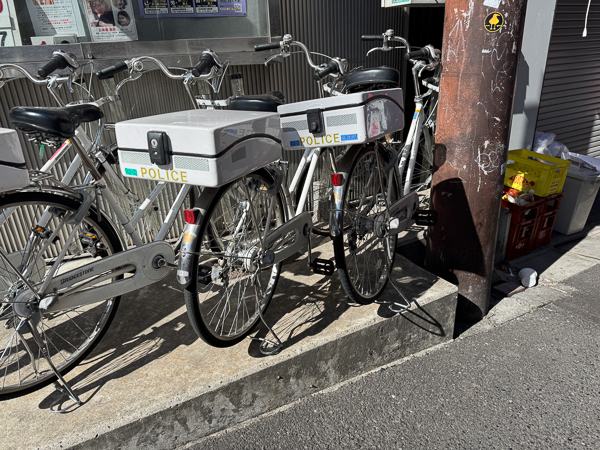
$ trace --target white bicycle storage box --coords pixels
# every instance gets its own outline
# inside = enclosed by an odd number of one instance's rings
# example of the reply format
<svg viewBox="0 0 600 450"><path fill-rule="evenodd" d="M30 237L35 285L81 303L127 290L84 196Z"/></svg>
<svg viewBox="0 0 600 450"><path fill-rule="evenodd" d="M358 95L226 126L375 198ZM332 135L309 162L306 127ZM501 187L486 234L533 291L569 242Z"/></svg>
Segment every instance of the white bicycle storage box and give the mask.
<svg viewBox="0 0 600 450"><path fill-rule="evenodd" d="M189 184L211 187L221 186L281 158L282 151L280 142L281 136L278 113L268 112L232 111L226 110L191 110L147 117L116 123L116 135L121 173L128 177Z"/></svg>
<svg viewBox="0 0 600 450"><path fill-rule="evenodd" d="M7 191L24 187L29 184L29 175L26 166L23 152L16 131L11 129L0 128L0 192Z"/></svg>
<svg viewBox="0 0 600 450"><path fill-rule="evenodd" d="M300 150L316 147L325 147L356 144L368 142L402 129L404 125L403 100L402 89L396 88L335 96L278 106L283 134L282 144L285 149L292 150Z"/></svg>

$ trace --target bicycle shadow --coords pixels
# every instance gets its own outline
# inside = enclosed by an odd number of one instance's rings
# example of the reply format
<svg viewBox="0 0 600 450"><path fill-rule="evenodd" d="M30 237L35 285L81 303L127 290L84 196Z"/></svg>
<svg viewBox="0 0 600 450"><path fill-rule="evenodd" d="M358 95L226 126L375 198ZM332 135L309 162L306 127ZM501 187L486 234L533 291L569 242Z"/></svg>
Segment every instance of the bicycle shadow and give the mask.
<svg viewBox="0 0 600 450"><path fill-rule="evenodd" d="M330 277L322 277L310 284L301 282L304 277L310 276L306 258L301 258L285 266L285 273L294 273L295 279L280 279L276 293L265 316L265 320L281 340L284 350L292 347L308 337L319 334L345 313L349 308L362 306L349 303L336 274ZM413 271L409 277L400 267L403 260L397 259L393 273L395 277L394 283L390 282L379 300L380 305L376 313L381 317L387 319L399 315L408 323L436 336L446 336L447 332L442 325L430 312L426 301L421 301L422 296L437 282L437 278L430 275L416 275ZM389 308L396 302L401 302L401 296L393 285L395 284L411 302L411 307L398 313ZM253 337L275 341L273 334L262 324ZM248 354L253 357L259 358L264 356L259 349L261 342L255 340L249 345ZM324 255L319 251L313 250L313 257L330 257L329 251L325 250Z"/></svg>
<svg viewBox="0 0 600 450"><path fill-rule="evenodd" d="M447 334L442 325L432 314L429 310L428 303L423 297L438 282L438 278L428 273L424 274L424 269L415 266L409 272L402 269L410 263L408 258L397 255L391 279L384 293L379 301L380 305L377 313L380 317L389 318L399 315L407 322L431 334L443 337ZM404 296L410 303L410 307L405 307Z"/></svg>
<svg viewBox="0 0 600 450"><path fill-rule="evenodd" d="M124 377L153 361L168 354L182 345L188 346L196 341L198 337L189 325L183 300L183 293L177 289L174 274L159 283L159 289L154 285L123 297L115 318L109 330L94 350L75 370L77 374L72 377L67 375L67 381L82 401L81 407L92 399L108 381ZM55 390L38 404L40 409L48 409L64 395ZM79 407L71 409L68 413L76 411ZM174 293L171 298L165 291Z"/></svg>
<svg viewBox="0 0 600 450"><path fill-rule="evenodd" d="M331 276L314 275L307 265L306 257L296 257L296 259L290 259L283 265L282 274L278 283L276 292L264 317L267 323L277 335L282 342L285 349L292 347L307 338L319 334L338 319L350 307L345 300L346 297L335 273ZM274 335L261 323L253 337L275 341ZM260 353L260 341L253 340L248 349L249 356L257 358L267 356ZM313 249L311 256L328 259L332 255L319 249ZM313 278L308 282L307 278Z"/></svg>

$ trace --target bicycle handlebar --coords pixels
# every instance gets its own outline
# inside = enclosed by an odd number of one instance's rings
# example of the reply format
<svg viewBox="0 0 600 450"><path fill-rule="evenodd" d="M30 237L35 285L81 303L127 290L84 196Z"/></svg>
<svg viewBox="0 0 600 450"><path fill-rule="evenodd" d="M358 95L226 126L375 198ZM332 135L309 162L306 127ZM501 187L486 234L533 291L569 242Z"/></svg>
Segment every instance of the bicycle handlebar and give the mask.
<svg viewBox="0 0 600 450"><path fill-rule="evenodd" d="M19 65L8 63L4 64L0 64L0 79L3 77L2 70L13 70L17 71L21 73L32 82L40 85L49 83L47 79L39 79ZM56 77L55 82L60 83L66 83L70 77L66 76L64 77Z"/></svg>
<svg viewBox="0 0 600 450"><path fill-rule="evenodd" d="M212 55L208 53L203 53L200 58L199 62L192 68L191 72L194 77L199 77L202 73L216 65L216 63Z"/></svg>
<svg viewBox="0 0 600 450"><path fill-rule="evenodd" d="M128 66L126 62L121 62L108 67L96 72L96 76L101 80L113 78L115 74L123 71L128 69Z"/></svg>
<svg viewBox="0 0 600 450"><path fill-rule="evenodd" d="M255 51L262 51L276 49L280 49L279 55L274 55L267 59L266 64L275 57L281 55L285 57L290 55L290 46L296 46L301 48L305 55L309 66L315 70L314 78L317 82L328 75L337 73L343 75L345 71L346 61L338 58L332 58L326 55L320 55L331 59L327 64L316 65L312 60L311 53L305 45L301 42L292 40L292 36L289 34L285 34L282 41L278 42L273 42L265 44L258 44L254 46Z"/></svg>
<svg viewBox="0 0 600 450"><path fill-rule="evenodd" d="M362 35L361 38L361 40L366 41L379 41L383 39L383 35Z"/></svg>
<svg viewBox="0 0 600 450"><path fill-rule="evenodd" d="M409 52L406 53L404 57L408 60L409 59L428 59L429 55L429 52L427 48L423 47L423 48Z"/></svg>
<svg viewBox="0 0 600 450"><path fill-rule="evenodd" d="M74 70L78 68L78 64L75 55L67 53L61 50L58 50L53 52L52 56L49 62L39 68L37 73L40 77L44 78L50 75L55 71L59 69L63 69L68 68Z"/></svg>
<svg viewBox="0 0 600 450"><path fill-rule="evenodd" d="M339 72L339 67L335 60L331 59L327 64L326 67L320 70L318 70L314 73L313 78L317 81L321 80L323 78L328 75Z"/></svg>
<svg viewBox="0 0 600 450"><path fill-rule="evenodd" d="M44 65L40 68L39 68L37 72L40 77L44 78L52 73L58 69L63 69L67 66L61 55L54 55L49 62Z"/></svg>
<svg viewBox="0 0 600 450"><path fill-rule="evenodd" d="M280 42L272 42L270 43L262 44L258 44L254 46L255 51L263 51L275 49L279 49L282 47L281 46Z"/></svg>

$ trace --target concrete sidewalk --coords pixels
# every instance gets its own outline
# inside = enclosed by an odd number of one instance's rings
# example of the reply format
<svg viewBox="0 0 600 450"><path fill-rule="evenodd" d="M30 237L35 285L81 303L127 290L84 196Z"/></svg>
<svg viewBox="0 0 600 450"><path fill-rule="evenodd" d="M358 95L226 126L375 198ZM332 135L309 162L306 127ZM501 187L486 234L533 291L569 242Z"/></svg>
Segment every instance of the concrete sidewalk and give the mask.
<svg viewBox="0 0 600 450"><path fill-rule="evenodd" d="M384 303L355 308L348 305L336 275L329 277L311 274L303 257L285 267L266 317L285 344L278 356L262 357L256 342L247 340L233 347L222 349L210 347L197 338L188 321L182 294L173 277L123 298L115 321L96 350L66 378L85 404L67 414L53 414L48 409L57 396L51 386L29 395L2 403L0 427L8 432L0 434L0 448L13 449L46 448L172 448L237 424L395 360L452 339L456 304L456 287L432 275L399 256L393 274L397 283L415 305L405 314L393 314ZM332 258L331 243L326 240L313 250L313 257ZM398 297L390 285L380 300L387 303ZM264 336L266 330L260 327L256 334Z"/></svg>
<svg viewBox="0 0 600 450"><path fill-rule="evenodd" d="M173 448L226 429L362 374L435 346L452 344L457 288L399 257L393 276L407 295L416 300L412 309L404 314L392 314L384 303L361 307L348 307L336 276L330 278L309 274L304 257L286 266L267 316L285 343L284 350L276 356L261 357L254 342L245 341L229 349L216 349L206 345L195 336L189 325L180 289L173 279L125 297L114 323L106 337L88 360L67 377L85 404L68 414L51 414L47 408L58 397L51 387L18 399L2 402L0 424L7 432L0 435L0 448ZM487 318L472 326L458 324L459 339L481 335L573 292L573 279L600 263L600 218L598 214L583 232L573 236L554 235L551 244L511 262L513 269L532 267L541 275L537 286L495 301ZM331 258L330 245L326 242L315 249L316 257ZM398 297L390 285L382 300L388 302Z"/></svg>
<svg viewBox="0 0 600 450"><path fill-rule="evenodd" d="M497 291L488 316L476 324L457 324L455 339L362 375L323 392L319 392L258 418L205 438L185 447L192 450L239 448L250 442L263 449L294 448L424 448L533 448L556 449L597 448L600 440L600 301L600 214L594 214L581 234L566 236L555 233L550 244L509 263L513 272L528 266L540 274L538 285L505 297ZM517 279L508 275L507 282Z"/></svg>

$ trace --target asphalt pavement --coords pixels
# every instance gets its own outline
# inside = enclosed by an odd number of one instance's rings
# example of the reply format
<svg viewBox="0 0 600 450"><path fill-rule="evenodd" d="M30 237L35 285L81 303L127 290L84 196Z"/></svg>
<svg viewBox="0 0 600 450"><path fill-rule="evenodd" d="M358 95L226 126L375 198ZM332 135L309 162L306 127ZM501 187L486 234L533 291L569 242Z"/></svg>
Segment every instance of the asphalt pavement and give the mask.
<svg viewBox="0 0 600 450"><path fill-rule="evenodd" d="M552 244L510 263L513 270L531 266L541 274L537 286L502 298L496 298L487 317L475 326L458 326L459 334L451 341L368 373L186 446L193 449L328 449L339 448L426 449L482 448L531 449L600 448L600 216L594 216L583 232L573 236L554 235Z"/></svg>

